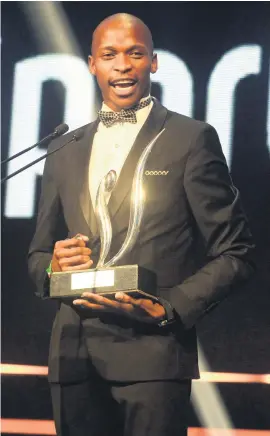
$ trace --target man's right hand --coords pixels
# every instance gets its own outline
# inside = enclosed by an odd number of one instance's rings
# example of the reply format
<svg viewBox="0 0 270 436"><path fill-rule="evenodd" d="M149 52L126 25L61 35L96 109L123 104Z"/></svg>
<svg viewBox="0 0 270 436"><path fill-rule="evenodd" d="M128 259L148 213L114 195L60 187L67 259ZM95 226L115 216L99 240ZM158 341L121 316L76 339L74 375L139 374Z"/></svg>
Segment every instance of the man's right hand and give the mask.
<svg viewBox="0 0 270 436"><path fill-rule="evenodd" d="M94 262L90 259L91 250L86 247L86 242L90 239L86 236L78 233L75 237L61 241L57 241L54 248L51 266L53 272L72 271L89 269Z"/></svg>

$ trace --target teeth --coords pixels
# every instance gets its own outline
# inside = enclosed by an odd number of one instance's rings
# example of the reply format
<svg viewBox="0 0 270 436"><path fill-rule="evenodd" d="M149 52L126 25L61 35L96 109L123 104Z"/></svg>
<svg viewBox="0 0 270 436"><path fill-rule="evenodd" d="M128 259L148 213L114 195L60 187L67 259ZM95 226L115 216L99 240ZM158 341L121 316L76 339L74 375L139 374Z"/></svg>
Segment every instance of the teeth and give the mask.
<svg viewBox="0 0 270 436"><path fill-rule="evenodd" d="M131 86L136 82L130 82L124 81L122 82L118 82L114 83L114 86L118 86L127 85Z"/></svg>

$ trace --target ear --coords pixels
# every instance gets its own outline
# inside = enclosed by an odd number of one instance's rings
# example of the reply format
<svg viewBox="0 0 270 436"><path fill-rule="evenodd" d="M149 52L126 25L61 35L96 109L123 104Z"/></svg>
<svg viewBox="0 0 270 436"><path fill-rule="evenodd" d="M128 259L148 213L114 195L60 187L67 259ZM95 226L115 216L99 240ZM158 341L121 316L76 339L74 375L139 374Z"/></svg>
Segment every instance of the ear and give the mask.
<svg viewBox="0 0 270 436"><path fill-rule="evenodd" d="M158 69L158 62L157 55L155 52L152 57L151 68L151 72L152 74L156 73L156 72Z"/></svg>
<svg viewBox="0 0 270 436"><path fill-rule="evenodd" d="M92 73L90 74L96 75L96 69L94 60L93 56L89 55L88 57L88 61L89 71Z"/></svg>

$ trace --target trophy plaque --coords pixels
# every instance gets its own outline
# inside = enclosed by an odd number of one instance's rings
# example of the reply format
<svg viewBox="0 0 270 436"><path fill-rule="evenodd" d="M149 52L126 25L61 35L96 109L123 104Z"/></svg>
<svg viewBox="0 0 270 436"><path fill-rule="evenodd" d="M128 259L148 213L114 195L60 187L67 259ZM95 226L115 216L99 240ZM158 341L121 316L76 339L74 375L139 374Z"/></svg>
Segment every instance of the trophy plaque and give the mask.
<svg viewBox="0 0 270 436"><path fill-rule="evenodd" d="M134 247L139 233L144 209L145 201L143 190L143 178L146 161L156 141L165 129L163 129L158 134L147 146L140 157L136 167L132 184L129 223L126 238L121 248L111 259L106 261L111 246L112 238L112 229L110 217L107 204L107 198L113 190L116 184L117 175L114 170L109 171L101 181L97 192L95 209L100 235L100 256L96 267L92 269L84 270L73 272L56 272L51 274L50 283L50 298L76 298L86 291L104 295L108 298L114 298L115 293L121 291L129 294L135 297L158 299L155 295L156 289L156 277L154 273L138 265L130 265L116 266L115 264Z"/></svg>

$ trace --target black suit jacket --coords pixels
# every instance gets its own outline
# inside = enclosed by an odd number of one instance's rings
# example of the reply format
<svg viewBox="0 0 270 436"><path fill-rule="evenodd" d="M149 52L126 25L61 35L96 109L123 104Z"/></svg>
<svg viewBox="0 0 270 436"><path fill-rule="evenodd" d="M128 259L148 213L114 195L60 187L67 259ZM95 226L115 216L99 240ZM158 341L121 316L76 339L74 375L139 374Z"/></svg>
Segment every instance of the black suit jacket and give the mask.
<svg viewBox="0 0 270 436"><path fill-rule="evenodd" d="M113 241L109 258L119 250L125 238L129 219L129 207L132 179L137 162L144 148L164 126L165 130L155 144L146 164L144 180L146 203L140 233L134 249L120 260L119 264L138 264L156 273L159 295L170 302L176 313L176 324L166 328L144 324L116 315L105 315L89 314L66 303L61 303L53 326L49 362L49 376L51 381L73 381L85 379L93 368L106 378L121 381L187 378L198 377L195 324L201 316L212 308L252 273L253 269L250 259L253 246L247 223L240 204L239 193L232 183L216 131L209 125L169 111L156 101L146 122L141 130L125 163L109 203L113 232ZM95 262L99 253L99 238L88 187L88 168L93 138L98 125L96 121L83 127L84 137L76 144L70 144L47 159L44 172L36 231L29 252L29 266L30 274L37 286L37 294L42 297L48 296L48 280L45 270L50 262L55 241L62 237L71 237L79 232L89 236ZM50 149L56 149L69 138L70 133L52 143ZM198 262L201 239L204 244L205 255L203 262ZM159 171L166 171L166 175L160 175Z"/></svg>

